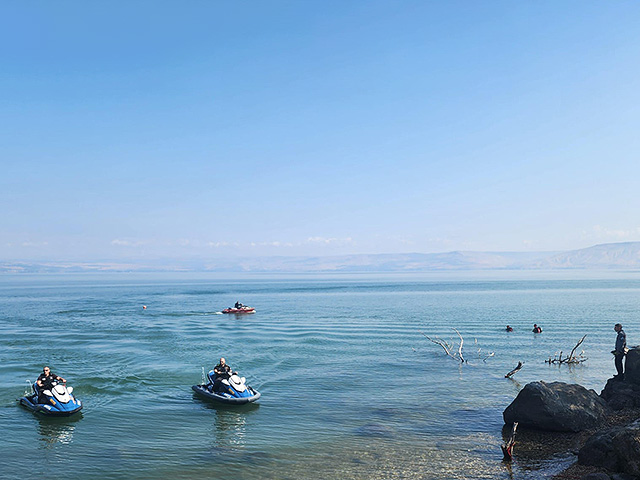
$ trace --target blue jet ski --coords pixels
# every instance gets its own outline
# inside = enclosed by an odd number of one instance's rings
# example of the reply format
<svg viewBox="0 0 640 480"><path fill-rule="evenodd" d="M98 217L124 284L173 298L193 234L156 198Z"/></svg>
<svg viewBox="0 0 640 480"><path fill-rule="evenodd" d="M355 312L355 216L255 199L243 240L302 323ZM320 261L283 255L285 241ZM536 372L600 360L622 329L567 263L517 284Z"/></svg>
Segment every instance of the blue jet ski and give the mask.
<svg viewBox="0 0 640 480"><path fill-rule="evenodd" d="M82 410L82 402L72 395L73 387L66 387L66 385L53 382L51 388L40 391L36 382L32 386L32 394L20 398L20 404L33 411L48 416L69 416Z"/></svg>
<svg viewBox="0 0 640 480"><path fill-rule="evenodd" d="M192 386L193 391L199 396L205 399L231 405L240 405L254 402L260 398L261 394L246 384L246 379L237 375L231 375L226 378L217 377L213 370L206 374L209 382L205 384L196 385Z"/></svg>

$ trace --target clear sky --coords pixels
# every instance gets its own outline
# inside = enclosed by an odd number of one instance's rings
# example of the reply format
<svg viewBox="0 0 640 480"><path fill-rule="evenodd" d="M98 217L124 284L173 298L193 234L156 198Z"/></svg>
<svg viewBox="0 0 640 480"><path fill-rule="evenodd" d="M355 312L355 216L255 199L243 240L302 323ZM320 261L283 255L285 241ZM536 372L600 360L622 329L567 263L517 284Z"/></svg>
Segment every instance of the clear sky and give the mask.
<svg viewBox="0 0 640 480"><path fill-rule="evenodd" d="M438 252L456 250L518 251L567 250L607 242L640 240L640 1L499 1L219 0L103 2L48 0L0 3L0 260L113 260L164 257L181 258L250 255L328 255L352 253Z"/></svg>

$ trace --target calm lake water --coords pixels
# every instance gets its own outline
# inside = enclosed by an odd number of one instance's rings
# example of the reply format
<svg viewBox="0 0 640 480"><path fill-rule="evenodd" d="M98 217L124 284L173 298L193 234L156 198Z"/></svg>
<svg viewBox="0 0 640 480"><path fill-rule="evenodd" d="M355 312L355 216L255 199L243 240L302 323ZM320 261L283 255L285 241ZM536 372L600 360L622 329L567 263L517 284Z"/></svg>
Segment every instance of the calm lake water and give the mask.
<svg viewBox="0 0 640 480"><path fill-rule="evenodd" d="M2 478L51 475L52 471L69 478L129 479L186 478L285 479L540 479L572 460L566 457L515 462L511 472L501 463L502 412L526 383L534 380L576 382L599 391L614 372L611 350L615 339L614 323L624 323L630 345L640 344L640 274L626 273L584 276L552 273L489 274L242 277L158 275L0 276L0 450L3 454ZM41 419L15 402L46 364L66 378L84 404L82 415L66 420ZM217 408L193 397L190 386L201 381L202 368L211 369L221 355L263 394L258 404L240 408ZM470 363L460 366L420 333L455 340L455 327L465 338L464 351ZM568 352L585 333L586 363L577 367L549 366L543 361L561 350ZM258 309L254 315L235 317L216 313L238 300ZM520 360L526 364L513 381L503 378ZM541 335L530 333L534 322L544 327ZM513 325L515 332L505 333L505 324Z"/></svg>

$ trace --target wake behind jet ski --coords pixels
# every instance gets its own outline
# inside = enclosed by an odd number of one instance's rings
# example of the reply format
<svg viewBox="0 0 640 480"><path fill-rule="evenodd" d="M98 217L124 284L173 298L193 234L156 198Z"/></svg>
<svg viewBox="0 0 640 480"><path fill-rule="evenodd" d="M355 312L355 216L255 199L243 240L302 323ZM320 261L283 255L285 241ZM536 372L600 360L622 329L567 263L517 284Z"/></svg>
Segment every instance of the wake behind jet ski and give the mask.
<svg viewBox="0 0 640 480"><path fill-rule="evenodd" d="M226 363L224 358L220 358L220 363L212 370L208 372L206 379L202 384L192 386L193 391L202 398L219 402L231 405L240 405L250 403L259 399L261 395L258 391L247 385L245 377L239 377L235 371L234 373Z"/></svg>
<svg viewBox="0 0 640 480"><path fill-rule="evenodd" d="M32 386L32 393L20 398L20 404L35 412L50 416L68 416L80 411L83 403L72 395L73 387L66 387L66 381L62 378L52 373L48 367L44 367L43 372Z"/></svg>

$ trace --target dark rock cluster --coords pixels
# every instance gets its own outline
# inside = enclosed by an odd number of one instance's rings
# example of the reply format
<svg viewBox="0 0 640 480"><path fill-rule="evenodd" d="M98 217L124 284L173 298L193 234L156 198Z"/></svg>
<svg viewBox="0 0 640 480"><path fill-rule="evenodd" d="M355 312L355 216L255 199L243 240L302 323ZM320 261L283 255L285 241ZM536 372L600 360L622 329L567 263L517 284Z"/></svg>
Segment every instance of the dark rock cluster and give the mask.
<svg viewBox="0 0 640 480"><path fill-rule="evenodd" d="M597 433L590 437L580 450L578 456L578 462L583 465L599 466L613 472L622 472L640 477L640 419L626 426L613 427Z"/></svg>
<svg viewBox="0 0 640 480"><path fill-rule="evenodd" d="M533 382L526 385L511 404L504 410L503 416L506 424L517 422L524 427L548 431L582 432L588 436L590 431L595 431L578 451L578 464L585 466L595 466L606 471L597 473L590 473L581 480L607 480L640 479L640 418L626 425L603 427L612 412L622 412L640 408L640 347L635 347L629 350L626 359L624 380L616 378L608 381L600 395L579 385L560 383Z"/></svg>
<svg viewBox="0 0 640 480"><path fill-rule="evenodd" d="M632 383L626 380L625 381L621 381L614 379L609 379L600 395L606 402L610 408L617 411L632 408L640 407L640 385Z"/></svg>
<svg viewBox="0 0 640 480"><path fill-rule="evenodd" d="M629 350L626 356L625 363L625 381L636 385L640 385L640 347L634 347Z"/></svg>
<svg viewBox="0 0 640 480"><path fill-rule="evenodd" d="M629 350L626 356L625 366L626 370L624 380L622 381L615 378L609 379L600 395L612 409L617 410L640 407L640 348L636 347Z"/></svg>

